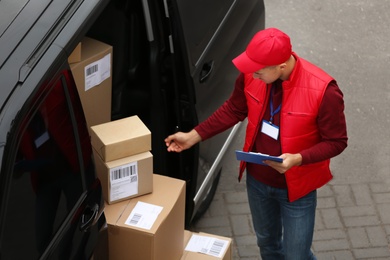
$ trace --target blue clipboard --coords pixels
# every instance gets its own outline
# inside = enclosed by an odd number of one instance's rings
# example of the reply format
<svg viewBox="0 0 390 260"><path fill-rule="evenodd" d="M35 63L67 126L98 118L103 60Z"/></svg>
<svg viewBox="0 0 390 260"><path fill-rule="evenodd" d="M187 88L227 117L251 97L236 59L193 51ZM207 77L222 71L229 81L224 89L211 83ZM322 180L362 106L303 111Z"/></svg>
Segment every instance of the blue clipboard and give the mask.
<svg viewBox="0 0 390 260"><path fill-rule="evenodd" d="M237 150L235 151L237 160L264 165L266 165L266 164L262 162L265 160L269 160L277 162L283 162L283 159L278 157L272 156L271 156L264 154L252 152L245 152Z"/></svg>

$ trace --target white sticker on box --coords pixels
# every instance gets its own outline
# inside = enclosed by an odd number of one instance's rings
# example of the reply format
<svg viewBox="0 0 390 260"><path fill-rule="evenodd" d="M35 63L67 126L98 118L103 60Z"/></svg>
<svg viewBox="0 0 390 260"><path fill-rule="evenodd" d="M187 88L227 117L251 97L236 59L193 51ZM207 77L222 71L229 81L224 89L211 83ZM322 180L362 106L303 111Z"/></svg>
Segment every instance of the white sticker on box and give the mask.
<svg viewBox="0 0 390 260"><path fill-rule="evenodd" d="M111 54L108 54L101 59L88 65L84 68L85 72L85 91L86 91L98 85L104 81L106 79L110 77L111 67Z"/></svg>
<svg viewBox="0 0 390 260"><path fill-rule="evenodd" d="M138 166L137 162L133 162L128 164L123 165L110 169L110 200L113 201L128 197L134 195L138 194Z"/></svg>
<svg viewBox="0 0 390 260"><path fill-rule="evenodd" d="M133 226L144 229L150 230L153 225L157 219L158 215L162 212L163 207L151 204L138 201L136 205L130 214L125 223L126 224L132 226Z"/></svg>
<svg viewBox="0 0 390 260"><path fill-rule="evenodd" d="M185 249L187 251L201 253L216 257L222 258L226 251L228 247L229 241L207 236L197 235L193 234Z"/></svg>

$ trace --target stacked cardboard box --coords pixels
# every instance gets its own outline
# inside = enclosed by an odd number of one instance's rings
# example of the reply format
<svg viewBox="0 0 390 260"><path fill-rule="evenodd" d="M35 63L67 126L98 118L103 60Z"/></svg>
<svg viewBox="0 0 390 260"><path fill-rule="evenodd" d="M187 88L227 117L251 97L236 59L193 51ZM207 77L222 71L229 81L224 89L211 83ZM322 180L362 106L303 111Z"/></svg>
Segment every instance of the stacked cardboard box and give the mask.
<svg viewBox="0 0 390 260"><path fill-rule="evenodd" d="M179 259L182 254L185 204L185 185L183 181L153 174L153 157L151 153L151 134L149 130L137 116L126 118L109 122L91 127L91 143L93 148L97 175L102 184L103 195L106 202L105 213L107 223L108 251L109 259Z"/></svg>
<svg viewBox="0 0 390 260"><path fill-rule="evenodd" d="M90 38L85 38L75 49L68 59L77 87L90 132L97 174L102 184L103 196L106 202L105 211L107 226L108 255L110 260L123 259L152 260L208 260L219 259L228 260L232 258L231 247L231 239L204 233L195 233L185 230L185 181L160 175L153 173L153 156L151 152L151 134L149 130L137 116L111 121L111 65L112 47L108 45ZM202 244L205 240L208 244L199 249L192 244Z"/></svg>
<svg viewBox="0 0 390 260"><path fill-rule="evenodd" d="M68 57L72 74L74 78L78 91L88 127L111 121L111 106L112 84L112 54L113 50L111 46L91 38L85 37L82 41Z"/></svg>
<svg viewBox="0 0 390 260"><path fill-rule="evenodd" d="M203 260L222 259L227 260L231 259L231 239L204 233L195 234L185 230L185 181L152 173L153 159L151 152L151 133L137 116L125 118L91 127L91 141L94 152L97 175L102 183L103 195L106 201L105 214L107 223L108 245L108 255L110 260L123 259L158 260ZM131 185L131 176L137 176L137 190ZM194 243L198 245L205 241L207 243L200 248L190 246Z"/></svg>
<svg viewBox="0 0 390 260"><path fill-rule="evenodd" d="M91 139L94 155L97 175L102 184L103 194L105 201L109 204L115 203L152 192L153 186L153 157L150 152L151 148L151 134L149 130L137 116L133 116L90 127Z"/></svg>
<svg viewBox="0 0 390 260"><path fill-rule="evenodd" d="M109 258L111 260L133 259L146 260L179 260L183 253L184 239L185 189L185 181L156 174L153 174L153 192L148 194L110 205L106 205L105 210L106 221L107 219Z"/></svg>
<svg viewBox="0 0 390 260"><path fill-rule="evenodd" d="M112 260L127 259L154 260L216 260L220 259L225 260L232 260L232 239L225 237L202 232L198 233L189 231L184 229L185 199L185 181L156 174L153 174L153 192L148 194L110 205L106 203L105 214L107 222L108 252L108 259ZM150 219L154 219L152 223Z"/></svg>

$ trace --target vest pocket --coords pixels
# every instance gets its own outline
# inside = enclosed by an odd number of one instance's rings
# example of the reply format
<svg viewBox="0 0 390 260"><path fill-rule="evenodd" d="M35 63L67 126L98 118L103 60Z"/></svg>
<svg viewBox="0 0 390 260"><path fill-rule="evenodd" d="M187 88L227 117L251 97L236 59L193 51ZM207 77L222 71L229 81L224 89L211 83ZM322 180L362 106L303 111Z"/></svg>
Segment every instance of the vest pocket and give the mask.
<svg viewBox="0 0 390 260"><path fill-rule="evenodd" d="M281 120L281 128L283 128L284 135L287 137L294 137L305 136L314 132L318 131L316 119L316 115L315 114L296 112L288 112L286 113L285 113Z"/></svg>
<svg viewBox="0 0 390 260"><path fill-rule="evenodd" d="M250 102L255 102L257 104L259 103L259 99L254 95L249 92L246 91L245 93L246 93L247 100L248 104Z"/></svg>
<svg viewBox="0 0 390 260"><path fill-rule="evenodd" d="M288 112L286 113L288 116L297 117L307 117L309 118L314 116L316 115L312 113L298 112Z"/></svg>

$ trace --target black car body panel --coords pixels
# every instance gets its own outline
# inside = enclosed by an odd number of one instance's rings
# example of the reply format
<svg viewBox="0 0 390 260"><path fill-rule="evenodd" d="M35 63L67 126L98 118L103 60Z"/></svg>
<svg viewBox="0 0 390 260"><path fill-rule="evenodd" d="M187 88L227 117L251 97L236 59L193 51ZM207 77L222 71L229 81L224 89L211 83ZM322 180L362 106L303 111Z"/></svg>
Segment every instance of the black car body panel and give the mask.
<svg viewBox="0 0 390 260"><path fill-rule="evenodd" d="M102 10L108 1L95 2L91 5L82 1L28 1L15 12L15 18L6 17L8 25L2 27L0 55L1 62L0 76L1 80L0 141L1 168L0 181L0 259L90 259L97 242L99 230L104 223L103 202L100 183L95 176L92 162L84 163L82 159L89 152L80 148L85 139L85 121L73 79L69 74L68 55L82 36L74 37L81 28L74 26L71 31L68 23L74 23L73 15L78 12L98 14L98 9ZM72 159L77 160L79 168L71 171L72 175L66 174L64 165L60 164L56 170L51 170L50 177L43 177L49 168L47 160L43 160L43 147L49 145L50 141L43 141L42 147L34 149L36 153L29 152L26 146L29 127L35 125L44 108L53 108L49 103L57 91L63 91L61 95L62 101L62 110L66 111L66 125L70 131L68 136L74 139ZM7 11L6 5L17 5L12 1L0 1L0 19L3 26L3 12ZM51 127L46 121L47 132L50 132L50 140L54 140ZM51 122L55 117L48 115L41 117ZM60 157L53 154L49 157L57 161Z"/></svg>
<svg viewBox="0 0 390 260"><path fill-rule="evenodd" d="M152 132L153 172L186 180L186 224L188 225L206 209L212 198L221 169L221 161L239 125L180 154L167 153L163 139L175 131L188 131L207 117L229 97L237 72L230 60L242 51L253 34L264 26L264 3L258 0L200 1L168 0L45 0L0 0L0 7L0 207L0 259L86 259L90 257L97 242L99 230L104 223L103 202L100 183L95 174L85 120L67 59L77 44L86 36L102 41L113 46L112 105L112 120L137 114ZM43 196L40 192L50 183L52 195ZM53 218L45 221L47 230L43 232L39 219ZM69 198L66 189L77 191ZM46 205L42 202L42 198L50 198Z"/></svg>

